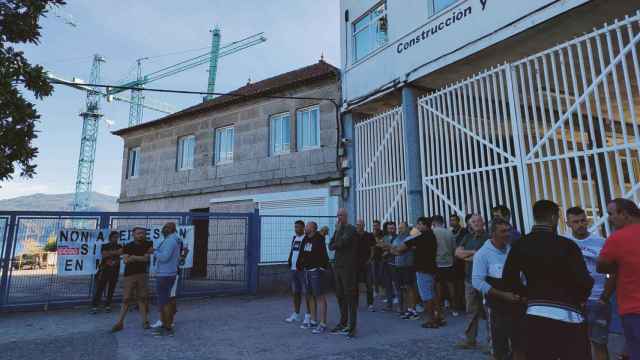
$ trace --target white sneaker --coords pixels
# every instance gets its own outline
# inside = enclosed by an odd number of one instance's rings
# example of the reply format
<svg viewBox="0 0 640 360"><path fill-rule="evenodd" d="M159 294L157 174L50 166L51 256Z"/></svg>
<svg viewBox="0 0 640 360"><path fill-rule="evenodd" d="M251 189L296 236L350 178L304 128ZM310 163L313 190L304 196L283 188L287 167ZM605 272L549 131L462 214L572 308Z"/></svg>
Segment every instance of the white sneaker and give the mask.
<svg viewBox="0 0 640 360"><path fill-rule="evenodd" d="M459 312L455 311L452 311L452 315L453 317L457 317L459 316Z"/></svg>
<svg viewBox="0 0 640 360"><path fill-rule="evenodd" d="M300 316L299 314L294 312L289 317L285 319L285 322L290 323L300 321Z"/></svg>
<svg viewBox="0 0 640 360"><path fill-rule="evenodd" d="M373 305L369 305L368 307L368 311L371 312L375 312L375 309Z"/></svg>
<svg viewBox="0 0 640 360"><path fill-rule="evenodd" d="M304 318L303 323L306 324L311 322L311 317L309 313L306 313L304 316Z"/></svg>
<svg viewBox="0 0 640 360"><path fill-rule="evenodd" d="M162 327L163 324L162 323L160 320L157 320L153 325L152 323L151 328L154 329Z"/></svg>
<svg viewBox="0 0 640 360"><path fill-rule="evenodd" d="M299 327L302 329L312 329L316 327L317 325L317 323L313 321L308 321L310 322L305 322Z"/></svg>
<svg viewBox="0 0 640 360"><path fill-rule="evenodd" d="M399 300L397 297L393 299L393 303L394 305L399 304Z"/></svg>

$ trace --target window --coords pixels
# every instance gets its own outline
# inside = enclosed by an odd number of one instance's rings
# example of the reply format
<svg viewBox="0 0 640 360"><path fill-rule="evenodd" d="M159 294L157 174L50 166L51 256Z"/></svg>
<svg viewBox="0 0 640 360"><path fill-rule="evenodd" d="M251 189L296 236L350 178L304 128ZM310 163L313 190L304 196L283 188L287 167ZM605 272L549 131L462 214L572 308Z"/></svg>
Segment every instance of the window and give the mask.
<svg viewBox="0 0 640 360"><path fill-rule="evenodd" d="M217 129L216 128L215 137L215 164L229 162L233 161L234 135L234 127L226 127Z"/></svg>
<svg viewBox="0 0 640 360"><path fill-rule="evenodd" d="M287 113L280 114L271 116L270 123L270 134L271 154L275 154L288 153L290 150L290 140L291 136L290 125L290 114Z"/></svg>
<svg viewBox="0 0 640 360"><path fill-rule="evenodd" d="M129 149L128 153L127 172L127 178L136 178L139 174L140 152L140 147L136 147Z"/></svg>
<svg viewBox="0 0 640 360"><path fill-rule="evenodd" d="M434 14L438 13L454 4L454 3L458 1L459 0L429 0L430 4L431 15L432 14Z"/></svg>
<svg viewBox="0 0 640 360"><path fill-rule="evenodd" d="M297 147L299 151L320 147L320 120L319 122L320 112L318 106L308 108L299 110L296 117L297 133Z"/></svg>
<svg viewBox="0 0 640 360"><path fill-rule="evenodd" d="M178 138L178 143L177 166L177 170L184 170L193 169L194 165L195 145L195 135L189 135Z"/></svg>
<svg viewBox="0 0 640 360"><path fill-rule="evenodd" d="M353 23L353 43L354 61L358 61L376 49L388 42L387 32L388 28L388 24L386 12L386 3L384 2L375 7L359 19Z"/></svg>

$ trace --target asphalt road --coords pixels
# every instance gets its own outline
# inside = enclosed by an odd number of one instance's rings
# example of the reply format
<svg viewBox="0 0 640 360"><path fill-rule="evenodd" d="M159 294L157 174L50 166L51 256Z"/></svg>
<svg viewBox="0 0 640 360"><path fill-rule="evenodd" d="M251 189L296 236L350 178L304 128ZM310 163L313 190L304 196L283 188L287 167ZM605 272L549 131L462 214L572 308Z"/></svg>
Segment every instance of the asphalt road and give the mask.
<svg viewBox="0 0 640 360"><path fill-rule="evenodd" d="M419 321L402 320L395 314L378 312L372 313L362 309L359 315L359 333L356 339L351 340L339 335L314 335L296 325L288 324L282 320L290 313L290 300L285 297L250 298L230 297L185 301L180 304L176 322L176 337L154 338L150 331L142 329L139 314L130 312L123 331L112 335L109 330L116 318L116 313L88 315L86 309L77 309L42 312L0 314L0 358L5 359L259 359L431 359L488 359L480 350L457 350L454 345L461 339L466 319L462 317L449 318L449 325L439 329L421 329ZM334 299L330 296L330 325L336 324L337 308ZM152 320L157 319L155 306L152 310ZM482 330L480 339L486 339Z"/></svg>

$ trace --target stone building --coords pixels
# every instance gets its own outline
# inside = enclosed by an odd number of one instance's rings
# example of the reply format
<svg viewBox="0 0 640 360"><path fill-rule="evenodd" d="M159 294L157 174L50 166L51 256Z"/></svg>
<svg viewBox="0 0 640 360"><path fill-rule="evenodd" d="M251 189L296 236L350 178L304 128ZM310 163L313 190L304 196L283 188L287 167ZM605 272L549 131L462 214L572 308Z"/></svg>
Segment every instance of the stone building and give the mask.
<svg viewBox="0 0 640 360"><path fill-rule="evenodd" d="M326 216L333 215L339 206L342 189L342 176L338 164L339 122L337 105L331 99L339 99L339 69L321 60L317 63L254 83L249 83L231 92L234 96L221 96L156 120L115 131L124 141L122 178L119 211L234 212L252 212L258 208L261 214ZM286 224L286 230L263 228L261 263L286 262L292 224ZM208 236L200 237L200 253L209 250L209 259L194 265L194 271L211 274L211 252L215 245L212 230ZM243 244L226 244L227 248L236 248L240 251L233 262L243 266ZM216 260L229 263L228 258ZM277 98L283 96L296 98Z"/></svg>

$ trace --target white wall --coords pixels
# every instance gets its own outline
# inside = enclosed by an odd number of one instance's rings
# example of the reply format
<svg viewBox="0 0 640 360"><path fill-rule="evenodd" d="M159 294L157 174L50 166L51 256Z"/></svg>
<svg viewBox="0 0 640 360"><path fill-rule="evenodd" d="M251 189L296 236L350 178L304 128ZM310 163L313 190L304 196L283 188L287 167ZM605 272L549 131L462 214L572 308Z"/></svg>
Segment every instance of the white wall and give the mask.
<svg viewBox="0 0 640 360"><path fill-rule="evenodd" d="M413 81L435 70L507 38L517 33L589 1L590 0L461 0L449 8L433 16L429 14L428 0L387 0L388 31L389 43L353 64L352 23L359 17L381 1L371 0L341 0L341 33L343 98L347 101L366 95L377 89L395 81ZM349 10L349 22L344 22L345 10Z"/></svg>

